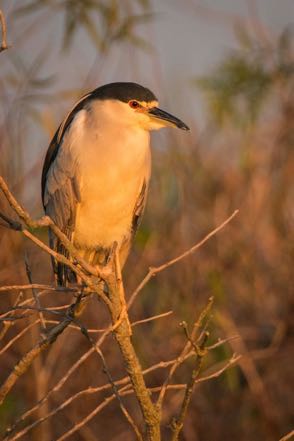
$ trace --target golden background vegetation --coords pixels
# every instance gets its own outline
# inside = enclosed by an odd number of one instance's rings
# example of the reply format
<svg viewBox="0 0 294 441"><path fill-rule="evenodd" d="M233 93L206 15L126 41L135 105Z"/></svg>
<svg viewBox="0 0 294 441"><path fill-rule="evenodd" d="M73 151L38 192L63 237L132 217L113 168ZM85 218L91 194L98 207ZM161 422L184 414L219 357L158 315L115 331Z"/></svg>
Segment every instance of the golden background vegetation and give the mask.
<svg viewBox="0 0 294 441"><path fill-rule="evenodd" d="M150 267L163 263L191 246L238 208L240 212L234 221L195 254L152 279L141 293L131 313L132 321L173 310L168 317L136 327L134 342L144 368L178 354L185 338L179 322L191 323L212 295L215 300L209 327L211 340L239 335L205 357L204 368L221 365L234 351L243 355L237 364L217 379L197 385L182 434L182 440L197 441L239 440L244 441L277 440L293 429L293 391L294 381L293 358L293 217L294 76L293 27L286 25L279 35L268 33L259 21L252 26L235 23L235 50L229 52L205 75L190 80L189 88L201 90L206 108L203 127L199 130L191 110L191 133L187 136L170 131L154 140L152 181L145 216L124 272L126 291L130 294ZM14 46L0 55L1 126L0 131L1 155L0 170L15 195L32 214L41 214L38 181L46 145L41 145L37 156L28 146L35 141L27 127L35 125L34 133L52 133L63 116L59 108L66 110L83 91L91 87L96 73L99 85L100 64L106 63L110 47L119 43L122 50L133 50L135 45L149 57L157 57L137 29L156 20L149 1L110 2L73 0L66 2L36 0L14 10L8 23L8 42ZM25 53L13 52L20 43L9 34L9 23L21 26L37 39L49 8L64 16L61 46L65 58L69 50L78 51L76 33L82 27L98 54L87 81L75 90L54 90L55 78L44 74L47 47L28 64ZM77 330L67 330L46 353L42 354L16 385L0 410L0 430L4 431L21 414L44 396L89 348L86 339ZM53 282L49 256L16 233L0 226L0 285L28 284L26 265L27 261L34 282L44 284ZM31 431L23 439L49 441L59 437L97 406L97 397L93 395L75 402ZM114 402L72 436L72 440L131 440L133 436ZM105 383L105 375L94 360L94 353L38 412L38 419L80 390ZM38 340L39 330L33 325L0 356L1 380L5 379L22 354ZM97 300L93 300L81 318L86 327L103 328L107 322L105 312ZM121 378L124 374L119 352L110 339L103 353L110 360L113 378ZM33 315L13 322L0 344L4 346L37 318ZM182 397L180 391L169 394L164 419L167 426ZM55 307L68 303L68 293L42 296L42 307ZM18 292L0 292L1 312L6 311L16 300ZM149 375L147 384L158 385L164 381L164 371L159 370ZM186 380L189 364L176 373L175 382ZM0 212L12 213L1 195ZM126 396L126 404L136 414L134 399ZM170 101L170 112L179 113L180 107ZM39 231L39 237L46 241L46 231ZM32 293L22 293L24 299Z"/></svg>

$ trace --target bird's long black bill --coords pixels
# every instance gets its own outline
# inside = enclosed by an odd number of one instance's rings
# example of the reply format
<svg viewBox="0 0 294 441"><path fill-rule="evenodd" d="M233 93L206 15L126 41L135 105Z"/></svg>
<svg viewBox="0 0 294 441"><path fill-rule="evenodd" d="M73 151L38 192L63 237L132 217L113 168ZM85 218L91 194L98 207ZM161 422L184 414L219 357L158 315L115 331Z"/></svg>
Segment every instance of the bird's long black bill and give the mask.
<svg viewBox="0 0 294 441"><path fill-rule="evenodd" d="M168 122L171 126L175 126L183 130L190 130L188 126L179 119L165 111L162 110L156 107L150 109L148 113L152 115L157 119L162 120Z"/></svg>

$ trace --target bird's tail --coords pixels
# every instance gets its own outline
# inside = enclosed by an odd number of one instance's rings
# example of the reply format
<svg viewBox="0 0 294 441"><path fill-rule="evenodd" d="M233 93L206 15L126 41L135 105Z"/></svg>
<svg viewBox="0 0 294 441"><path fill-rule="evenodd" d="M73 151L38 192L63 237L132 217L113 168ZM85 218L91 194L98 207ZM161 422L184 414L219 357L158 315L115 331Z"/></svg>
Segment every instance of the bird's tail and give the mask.
<svg viewBox="0 0 294 441"><path fill-rule="evenodd" d="M66 265L62 263L56 261L56 259L52 258L53 267L55 275L56 283L60 286L68 286L68 284L80 283L79 279L74 271ZM109 250L102 249L94 250L88 249L80 250L79 253L80 257L82 258L92 266L101 266L105 265L109 256ZM57 252L72 260L70 257L68 252L62 244L58 241L56 248Z"/></svg>

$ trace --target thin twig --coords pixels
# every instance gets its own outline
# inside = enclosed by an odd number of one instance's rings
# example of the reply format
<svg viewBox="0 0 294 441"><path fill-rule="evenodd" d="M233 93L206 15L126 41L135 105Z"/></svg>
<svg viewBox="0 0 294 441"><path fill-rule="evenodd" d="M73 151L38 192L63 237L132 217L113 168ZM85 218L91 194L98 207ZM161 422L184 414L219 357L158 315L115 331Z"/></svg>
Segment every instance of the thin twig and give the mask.
<svg viewBox="0 0 294 441"><path fill-rule="evenodd" d="M74 319L74 312L79 303L79 298L77 298L74 304L70 305L67 315L61 323L57 325L49 331L45 338L42 338L42 340L24 355L14 367L12 371L8 377L0 387L0 405L2 404L6 396L21 375L23 375L26 371L31 365L35 358L42 352L50 346Z"/></svg>
<svg viewBox="0 0 294 441"><path fill-rule="evenodd" d="M39 323L40 322L38 318L35 322L31 323L26 327L24 328L17 334L12 338L9 341L0 351L0 356L20 338L30 329L35 325ZM10 321L9 323L11 323Z"/></svg>
<svg viewBox="0 0 294 441"><path fill-rule="evenodd" d="M1 9L0 10L0 20L2 31L2 40L0 48L0 53L5 50L6 50L10 47L7 43L7 30L5 18L3 13Z"/></svg>
<svg viewBox="0 0 294 441"><path fill-rule="evenodd" d="M82 333L84 334L95 350L102 362L104 371L106 374L113 391L119 403L119 405L123 414L133 429L139 441L143 441L142 435L141 434L138 428L133 419L127 410L123 402L122 401L121 396L119 395L117 387L113 379L110 371L107 365L106 360L99 346L95 344L91 338L86 328L83 329L81 328Z"/></svg>
<svg viewBox="0 0 294 441"><path fill-rule="evenodd" d="M20 432L21 436L25 434L33 428L47 419L55 415L77 399L85 395L94 394L108 390L111 388L111 384L107 383L97 387L89 387L86 389L80 391L70 397L44 417L38 420L36 420ZM14 431L17 425L24 422L26 418L27 418L43 404L47 401L52 392L60 389L57 384L54 389L49 392L39 403L22 415L18 419L11 428L7 430L6 434L9 435ZM217 378L222 373L229 367L239 360L240 356L235 357L233 356L226 365L214 372L200 377L196 380L196 384L213 378ZM142 371L145 376L146 375L159 369L165 369L174 364L177 359L173 359L168 361L162 361ZM208 350L214 349L226 343L230 340L237 337L235 336L229 338L220 340L206 348ZM119 380L114 381L116 386L130 386L130 381L128 375ZM188 352L183 359L184 361L195 355L194 349ZM87 358L94 352L94 348L92 348L82 356ZM162 387L157 387L158 391L160 391ZM167 389L171 389L171 385L169 385ZM186 385L183 385L183 390ZM13 440L18 438L12 438Z"/></svg>
<svg viewBox="0 0 294 441"><path fill-rule="evenodd" d="M3 327L0 333L0 340L2 340L9 329L14 323L12 319L12 321L5 321L4 319L3 326ZM14 306L18 305L23 296L23 294L24 293L20 292L17 297L13 305Z"/></svg>
<svg viewBox="0 0 294 441"><path fill-rule="evenodd" d="M162 265L155 267L150 267L146 275L132 294L128 302L128 309L132 305L134 301L138 294L142 289L149 281L149 280L160 272L164 270L190 255L196 251L205 243L214 236L221 230L230 222L232 221L235 216L239 213L239 210L237 209L223 222L217 227L209 233L199 242L175 258L170 260Z"/></svg>
<svg viewBox="0 0 294 441"><path fill-rule="evenodd" d="M292 430L292 431L282 437L279 441L286 441L290 440L294 438L294 430Z"/></svg>
<svg viewBox="0 0 294 441"><path fill-rule="evenodd" d="M32 306L27 306L29 305L24 306L18 305L20 306L14 306L0 316L0 319L4 320L9 319L13 319L13 316L9 317L9 313L19 310L29 311L28 310L32 311L43 312L47 312L53 314L62 316L65 315L61 312L57 310L59 309L63 309L67 306L68 307L69 305L64 306L64 305L57 307L40 308Z"/></svg>
<svg viewBox="0 0 294 441"><path fill-rule="evenodd" d="M105 399L100 405L96 407L93 411L80 421L75 424L72 428L61 436L55 441L63 441L76 432L89 421L116 398L116 397L115 393ZM133 389L129 389L122 392L121 393L122 396L134 394L134 390ZM12 440L10 441L13 441L17 438L12 438ZM150 390L149 388L150 392L152 392L151 388Z"/></svg>
<svg viewBox="0 0 294 441"><path fill-rule="evenodd" d="M66 373L55 385L42 399L38 401L36 405L20 416L18 420L14 424L12 427L7 430L7 433L11 433L15 428L17 424L23 421L42 405L46 403L52 394L59 391L71 375L91 356L95 351L94 347L91 347L88 351L78 358L78 360L70 367ZM108 326L110 327L101 335L99 339L96 343L96 346L100 346L104 341L108 335L112 332L112 326ZM109 383L107 386L110 387Z"/></svg>
<svg viewBox="0 0 294 441"><path fill-rule="evenodd" d="M181 407L180 412L178 417L173 419L171 426L173 432L172 434L171 441L176 441L179 439L179 435L183 427L184 421L186 415L191 401L192 395L196 380L200 372L202 365L203 357L205 353L204 349L209 334L207 332L204 336L203 340L199 347L200 350L196 350L197 362L195 367L192 371L189 381L186 385L185 392Z"/></svg>
<svg viewBox="0 0 294 441"><path fill-rule="evenodd" d="M31 283L33 284L18 285L14 285L0 286L0 292L5 291L22 290L39 289L48 291L65 292L76 292L81 291L79 287L75 288L69 287L54 286L41 284Z"/></svg>
<svg viewBox="0 0 294 441"><path fill-rule="evenodd" d="M167 377L163 384L157 401L157 405L159 409L161 409L168 384L169 384L174 374L177 369L183 362L187 354L191 349L191 348L195 349L194 344L190 343L196 340L196 335L202 323L206 317L210 312L213 302L212 296L208 301L208 302L205 308L201 313L197 320L194 321L192 332L186 344L175 361L172 365L170 369Z"/></svg>
<svg viewBox="0 0 294 441"><path fill-rule="evenodd" d="M112 376L108 367L104 356L100 348L96 347L94 343L92 343L94 346L96 351L100 357L103 365L104 370L108 378L109 382L118 401L122 412L133 429L135 433L137 438L139 441L143 441L142 435L141 434L138 428L133 419L127 410L122 400L114 380L113 380Z"/></svg>
<svg viewBox="0 0 294 441"><path fill-rule="evenodd" d="M70 254L85 271L94 276L104 278L104 270L108 276L108 268L99 271L97 267L94 267L87 262L81 257L71 241L67 237L55 224L49 216L44 216L38 220L33 220L30 216L17 201L10 191L5 181L1 175L0 177L0 187L11 207L25 224L30 228L34 229L42 227L49 227L56 236L59 239ZM6 220L10 227L16 230L21 231L26 235L25 231L20 223L10 219L1 213L1 217ZM40 241L39 246L45 250L44 246L46 247L46 251L49 252L47 247ZM77 271L68 264L68 259L61 262L71 267L76 273ZM56 255L50 254L57 259L58 252ZM31 235L26 236L32 239Z"/></svg>
<svg viewBox="0 0 294 441"><path fill-rule="evenodd" d="M63 255L54 251L46 245L36 237L27 230L23 228L22 233L31 240L42 249L55 258L57 261L66 265L70 268L84 281L88 288L95 292L102 298L105 303L109 305L109 301L106 295L102 291L98 289L96 284L93 283L91 278L85 275L85 273L81 270L68 259Z"/></svg>
<svg viewBox="0 0 294 441"><path fill-rule="evenodd" d="M46 325L44 319L43 313L41 310L41 303L35 288L32 288L32 292L35 304L38 309L38 313L40 321L41 335L44 334L45 336L46 329ZM25 253L25 264L26 272L28 280L31 285L33 284L32 277L31 269L29 263L27 253Z"/></svg>
<svg viewBox="0 0 294 441"><path fill-rule="evenodd" d="M68 431L55 441L63 441L76 432L84 425L88 422L117 397L113 394L105 399L102 403L97 406L93 411L76 424ZM172 384L167 386L167 390L182 390L186 388L186 384ZM220 370L218 376L215 372L215 378L223 373L227 369L231 367L237 360L237 359L233 362L231 358L228 363ZM121 396L129 395L135 392L131 389L125 389L129 386L124 386L126 387L120 389L119 392ZM158 387L149 388L150 393L155 393L160 392L161 388L160 386ZM12 438L11 441L18 439L16 438Z"/></svg>
<svg viewBox="0 0 294 441"><path fill-rule="evenodd" d="M164 313L149 317L145 319L138 320L134 322L131 323L131 327L137 326L137 325L146 323L162 318L166 317L174 313L173 312L172 310Z"/></svg>
<svg viewBox="0 0 294 441"><path fill-rule="evenodd" d="M131 323L131 327L133 327L153 321L166 317L172 314L173 312L174 311L169 311L164 313L149 317L145 319L139 320ZM87 331L89 334L100 333L107 331L107 328L98 329L88 328L87 327ZM53 320L49 320L45 319L45 322L49 324L58 324L59 322L60 321ZM73 325L69 325L70 328L80 331L79 327L72 324Z"/></svg>
<svg viewBox="0 0 294 441"><path fill-rule="evenodd" d="M0 389L0 404L2 404L6 396L21 375L23 375L30 366L36 357L43 351L51 344L55 341L59 334L62 333L67 326L69 320L65 320L52 329L50 333L28 352L24 355L21 359L14 367L11 373L2 385Z"/></svg>
<svg viewBox="0 0 294 441"><path fill-rule="evenodd" d="M222 373L235 364L242 358L242 355L238 355L234 353L228 362L221 368L210 374L204 375L200 377L195 380L195 384L196 384L210 380L216 378L218 378ZM205 348L208 349L208 348L209 347Z"/></svg>

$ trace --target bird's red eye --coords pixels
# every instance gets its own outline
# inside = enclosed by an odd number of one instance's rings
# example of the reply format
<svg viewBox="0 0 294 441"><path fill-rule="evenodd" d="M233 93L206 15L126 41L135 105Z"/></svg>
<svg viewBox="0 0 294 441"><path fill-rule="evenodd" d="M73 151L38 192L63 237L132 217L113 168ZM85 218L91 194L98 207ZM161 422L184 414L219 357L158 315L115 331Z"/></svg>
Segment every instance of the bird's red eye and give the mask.
<svg viewBox="0 0 294 441"><path fill-rule="evenodd" d="M139 108L140 106L140 105L137 101L133 100L132 100L130 101L129 102L129 106L134 109Z"/></svg>

